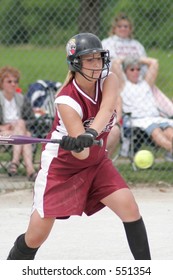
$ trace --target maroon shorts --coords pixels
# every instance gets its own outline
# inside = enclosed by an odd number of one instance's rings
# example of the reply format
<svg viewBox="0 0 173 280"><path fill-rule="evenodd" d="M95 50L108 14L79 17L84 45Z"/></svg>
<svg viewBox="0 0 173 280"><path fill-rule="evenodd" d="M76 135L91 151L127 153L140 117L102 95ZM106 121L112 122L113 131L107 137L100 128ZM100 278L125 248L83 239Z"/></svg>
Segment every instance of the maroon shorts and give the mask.
<svg viewBox="0 0 173 280"><path fill-rule="evenodd" d="M33 210L35 209L39 212L42 217L49 217L62 218L68 217L72 215L81 215L84 213L91 215L103 208L105 206L99 201L112 193L122 188L128 188L127 184L118 172L113 165L111 160L107 158L104 158L101 163L85 168L74 174L61 176L60 174L52 173L44 174L44 170L40 170L41 173L38 175L36 184L35 185L35 196ZM45 185L44 182L46 182L46 186L44 190L43 189Z"/></svg>

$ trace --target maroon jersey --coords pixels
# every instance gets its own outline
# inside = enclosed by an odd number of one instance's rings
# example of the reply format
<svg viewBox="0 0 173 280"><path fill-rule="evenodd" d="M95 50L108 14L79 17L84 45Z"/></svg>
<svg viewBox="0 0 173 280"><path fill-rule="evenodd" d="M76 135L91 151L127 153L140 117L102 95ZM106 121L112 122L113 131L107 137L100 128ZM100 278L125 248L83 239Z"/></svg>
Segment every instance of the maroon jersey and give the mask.
<svg viewBox="0 0 173 280"><path fill-rule="evenodd" d="M80 160L74 157L70 151L65 151L57 144L50 143L43 146L43 149L41 159L41 167L35 185L35 196L33 210L36 209L42 217L63 217L73 215L80 215L84 212L90 215L104 207L100 200L120 188L127 186L112 164L111 160L107 158L107 154L105 150L107 136L111 128L114 124L116 113L114 113L109 122L97 138L98 139L102 138L104 141L103 147L95 146L90 147L90 154L88 158L84 160ZM80 116L85 128L89 127L93 121L99 110L102 99L102 84L104 80L99 80L96 82L95 95L94 99L93 99L80 89L75 80L72 80L69 84L62 89L55 101L56 104L65 104L73 108ZM46 138L61 139L63 135L67 135L67 132L60 115L58 110L51 131Z"/></svg>
<svg viewBox="0 0 173 280"><path fill-rule="evenodd" d="M89 127L92 123L100 108L100 106L102 99L102 89L101 91L103 81L102 80L98 80L96 84L95 95L94 99L93 99L80 89L75 80L73 80L70 84L65 87L58 96L55 102L56 103L66 104L70 106L78 113L81 118L82 121L85 128ZM62 132L66 131L66 130L62 124L62 122L60 116L56 116L58 117L55 120L54 124L60 132ZM115 112L110 120L110 121L105 128L102 133L107 132L109 132L115 121L116 114ZM102 137L104 137L103 134Z"/></svg>

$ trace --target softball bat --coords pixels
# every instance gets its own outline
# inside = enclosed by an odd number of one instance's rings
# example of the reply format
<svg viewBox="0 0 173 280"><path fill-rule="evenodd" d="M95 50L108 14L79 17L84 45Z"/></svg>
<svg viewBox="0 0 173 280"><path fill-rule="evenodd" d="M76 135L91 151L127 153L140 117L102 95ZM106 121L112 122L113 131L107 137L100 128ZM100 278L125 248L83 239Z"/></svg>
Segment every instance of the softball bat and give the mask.
<svg viewBox="0 0 173 280"><path fill-rule="evenodd" d="M53 139L37 138L28 136L16 135L12 135L10 136L0 136L0 144L3 145L20 145L27 144L44 143L54 143L59 144L61 143L61 139ZM94 140L93 146L94 145L103 146L103 139L99 139L101 140Z"/></svg>

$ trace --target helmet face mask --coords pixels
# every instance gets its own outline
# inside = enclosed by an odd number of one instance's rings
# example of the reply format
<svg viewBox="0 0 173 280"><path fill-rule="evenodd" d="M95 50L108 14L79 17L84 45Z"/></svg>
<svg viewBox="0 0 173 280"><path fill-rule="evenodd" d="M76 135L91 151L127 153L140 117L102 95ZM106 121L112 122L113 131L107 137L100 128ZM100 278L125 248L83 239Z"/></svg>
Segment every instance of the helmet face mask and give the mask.
<svg viewBox="0 0 173 280"><path fill-rule="evenodd" d="M88 80L93 79L99 79L93 77L94 73L94 71L99 71L103 72L104 70L104 72L103 76L101 73L100 78L103 78L107 76L109 72L109 65L110 61L109 56L109 51L105 51L102 47L102 46L101 42L97 36L91 33L80 33L71 38L67 44L66 48L67 52L67 61L69 68L69 70L74 72L78 72ZM84 55L91 54L93 54L93 58L95 53L100 53L103 61L102 68L100 69L87 69L93 71L92 77L87 75L82 72L82 62Z"/></svg>

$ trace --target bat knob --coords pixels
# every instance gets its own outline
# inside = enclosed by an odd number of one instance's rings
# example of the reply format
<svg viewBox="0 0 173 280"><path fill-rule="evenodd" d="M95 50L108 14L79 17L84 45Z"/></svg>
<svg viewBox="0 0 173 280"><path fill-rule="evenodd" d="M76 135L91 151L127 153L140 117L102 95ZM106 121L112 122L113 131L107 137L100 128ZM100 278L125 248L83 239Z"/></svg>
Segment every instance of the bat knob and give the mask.
<svg viewBox="0 0 173 280"><path fill-rule="evenodd" d="M100 140L94 140L94 143L92 144L102 147L103 145L103 139L98 139Z"/></svg>
<svg viewBox="0 0 173 280"><path fill-rule="evenodd" d="M99 142L98 146L99 145L101 148L103 145L103 139L100 139Z"/></svg>

